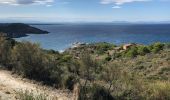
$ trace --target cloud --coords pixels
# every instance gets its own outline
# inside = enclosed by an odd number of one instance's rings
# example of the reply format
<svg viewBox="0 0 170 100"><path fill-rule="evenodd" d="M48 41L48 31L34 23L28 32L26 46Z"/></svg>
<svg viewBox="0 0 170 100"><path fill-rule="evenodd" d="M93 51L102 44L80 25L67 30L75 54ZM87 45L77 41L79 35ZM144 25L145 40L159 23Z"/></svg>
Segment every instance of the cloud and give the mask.
<svg viewBox="0 0 170 100"><path fill-rule="evenodd" d="M112 4L113 3L117 5L121 5L127 3L136 2L140 2L149 1L151 0L101 0L101 4Z"/></svg>
<svg viewBox="0 0 170 100"><path fill-rule="evenodd" d="M54 0L0 0L0 4L4 4L13 5L22 5L35 4L48 4L54 2Z"/></svg>
<svg viewBox="0 0 170 100"><path fill-rule="evenodd" d="M49 4L47 5L46 6L46 7L50 7L53 6Z"/></svg>
<svg viewBox="0 0 170 100"><path fill-rule="evenodd" d="M114 6L111 8L118 9L122 7L119 6Z"/></svg>

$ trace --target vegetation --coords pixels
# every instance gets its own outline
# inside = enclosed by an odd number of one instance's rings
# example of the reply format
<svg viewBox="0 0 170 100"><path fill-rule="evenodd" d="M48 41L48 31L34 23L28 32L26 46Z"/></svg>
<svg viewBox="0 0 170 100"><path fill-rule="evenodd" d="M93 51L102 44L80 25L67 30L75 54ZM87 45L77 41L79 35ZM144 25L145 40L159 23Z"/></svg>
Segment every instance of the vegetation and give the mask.
<svg viewBox="0 0 170 100"><path fill-rule="evenodd" d="M169 44L158 43L160 42L156 43L146 46L143 45L135 46L130 47L128 50L124 51L121 55L125 57L131 57L131 58L135 57L139 55L143 56L149 53L157 53L162 50L163 50L164 46L164 45L168 45Z"/></svg>
<svg viewBox="0 0 170 100"><path fill-rule="evenodd" d="M26 34L31 34L29 33L34 34L44 34L49 32L45 31L44 31L34 27L30 26L26 24L20 23L12 23L10 24L0 24L0 32L6 33L7 36L10 37L16 38L24 36L26 36Z"/></svg>
<svg viewBox="0 0 170 100"><path fill-rule="evenodd" d="M50 99L46 97L48 96L44 94L40 94L34 95L36 94L32 92L34 91L30 91L26 90L25 91L21 90L18 92L17 93L17 98L20 100L46 100Z"/></svg>
<svg viewBox="0 0 170 100"><path fill-rule="evenodd" d="M114 45L106 43L91 44L67 50L63 53L59 53L55 51L51 50L44 50L39 47L39 44L35 44L28 42L17 42L1 35L0 38L0 64L4 66L8 69L27 78L35 80L40 81L47 85L62 89L64 88L74 92L77 85L79 92L78 93L79 100L127 100L169 100L170 98L170 51L169 53L170 48L169 44L159 43L155 43L151 45L135 45L131 47L126 50L117 50ZM20 94L23 98L20 100L46 100L44 99L32 99L35 98L30 92L25 92ZM43 96L38 96L38 98L41 97L43 98Z"/></svg>
<svg viewBox="0 0 170 100"><path fill-rule="evenodd" d="M97 52L98 54L102 54L107 53L105 52L112 49L116 46L115 45L104 42L100 42L102 43L98 43L94 44Z"/></svg>

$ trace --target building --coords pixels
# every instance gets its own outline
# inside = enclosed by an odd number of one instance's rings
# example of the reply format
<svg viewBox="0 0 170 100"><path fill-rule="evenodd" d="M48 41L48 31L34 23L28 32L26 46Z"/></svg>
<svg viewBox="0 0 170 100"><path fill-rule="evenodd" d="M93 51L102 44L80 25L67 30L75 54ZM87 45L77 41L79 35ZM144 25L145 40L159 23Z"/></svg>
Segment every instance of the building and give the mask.
<svg viewBox="0 0 170 100"><path fill-rule="evenodd" d="M131 44L127 44L123 45L123 50L126 50L133 46L137 45L133 43L129 43Z"/></svg>

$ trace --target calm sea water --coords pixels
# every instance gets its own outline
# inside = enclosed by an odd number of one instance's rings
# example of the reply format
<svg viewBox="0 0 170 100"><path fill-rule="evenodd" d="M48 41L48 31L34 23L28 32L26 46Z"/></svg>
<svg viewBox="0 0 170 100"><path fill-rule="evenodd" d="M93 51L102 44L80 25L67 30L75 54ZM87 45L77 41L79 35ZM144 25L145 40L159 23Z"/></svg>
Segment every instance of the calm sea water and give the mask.
<svg viewBox="0 0 170 100"><path fill-rule="evenodd" d="M40 35L33 34L29 35L29 36L16 39L16 40L20 41L25 40L33 42L40 43L42 48L49 49L59 50L60 51L65 49L71 46L72 43L77 42L84 42L88 43L97 42L107 42L116 44L131 43L131 42L135 43L146 44L150 44L154 42L170 42L170 24L143 24L129 25L131 24L126 25L122 25L104 24L61 24L59 25L34 25L32 26L51 32L48 34L38 34Z"/></svg>

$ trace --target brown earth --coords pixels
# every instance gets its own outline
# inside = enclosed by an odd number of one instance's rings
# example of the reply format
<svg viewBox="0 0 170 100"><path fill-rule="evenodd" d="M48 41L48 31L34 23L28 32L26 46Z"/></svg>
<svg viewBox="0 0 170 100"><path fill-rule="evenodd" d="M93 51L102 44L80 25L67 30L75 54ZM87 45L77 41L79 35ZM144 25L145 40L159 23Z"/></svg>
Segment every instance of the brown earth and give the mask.
<svg viewBox="0 0 170 100"><path fill-rule="evenodd" d="M23 91L27 90L25 91L31 91L35 94L48 94L46 95L50 98L54 98L49 100L72 100L72 93L67 91L68 90L63 91L65 90L58 90L51 87L44 86L35 82L34 82L30 80L19 77L16 77L16 75L13 75L11 72L3 70L0 70L0 100L18 100L17 97L17 93L21 91L21 90Z"/></svg>

